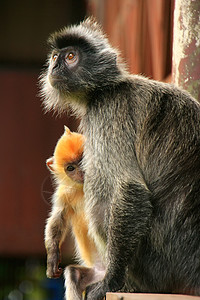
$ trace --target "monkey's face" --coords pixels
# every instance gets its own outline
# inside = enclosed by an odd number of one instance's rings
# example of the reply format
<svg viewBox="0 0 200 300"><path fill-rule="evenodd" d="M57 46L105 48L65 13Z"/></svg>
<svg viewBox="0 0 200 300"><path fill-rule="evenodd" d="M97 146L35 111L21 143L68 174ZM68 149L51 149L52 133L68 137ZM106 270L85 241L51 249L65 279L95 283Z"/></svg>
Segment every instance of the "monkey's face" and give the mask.
<svg viewBox="0 0 200 300"><path fill-rule="evenodd" d="M78 46L70 46L60 49L55 49L52 53L49 62L48 75L48 79L52 87L58 90L61 94L65 95L70 94L82 92L85 93L89 86L92 87L92 82L89 82L89 66L94 65L94 60L90 51L90 55L86 50L84 51Z"/></svg>
<svg viewBox="0 0 200 300"><path fill-rule="evenodd" d="M56 156L52 157L46 160L46 165L53 175L54 174L61 184L68 186L69 185L71 186L73 181L73 184L77 184L82 188L84 181L84 172L81 164L82 158L79 160L75 160L71 162L65 161L65 158L61 158Z"/></svg>
<svg viewBox="0 0 200 300"><path fill-rule="evenodd" d="M70 178L74 181L78 183L83 184L84 180L84 173L81 167L81 161L77 162L67 163L64 165L64 170L67 176Z"/></svg>
<svg viewBox="0 0 200 300"><path fill-rule="evenodd" d="M63 162L61 166L60 161L60 159L56 159L56 157L53 159L55 160L54 165L54 169L53 174L54 172L55 177L59 182L60 184L72 187L72 186L78 188L76 189L81 189L83 188L84 178L84 171L82 170L81 161L82 160L78 161L66 162Z"/></svg>
<svg viewBox="0 0 200 300"><path fill-rule="evenodd" d="M84 173L82 165L83 147L84 147L85 137L81 134L75 132L71 132L68 127L64 126L64 132L58 141L54 152L54 156L46 160L46 164L49 170L54 174L55 178L60 184L68 186L76 185L79 188L83 188L84 177Z"/></svg>
<svg viewBox="0 0 200 300"><path fill-rule="evenodd" d="M41 77L42 89L42 93L47 109L57 109L60 107L64 111L66 107L66 103L78 102L83 104L89 100L87 96L90 91L97 88L101 88L107 85L114 83L119 80L120 72L117 63L117 52L110 45L107 39L103 34L97 24L93 24L89 19L79 25L63 29L63 30L52 35L49 40L49 44L52 50L50 54L49 54L48 67Z"/></svg>
<svg viewBox="0 0 200 300"><path fill-rule="evenodd" d="M65 87L70 85L70 80L67 80L67 78L70 78L70 73L75 72L76 72L80 58L80 53L76 49L72 47L71 48L67 47L69 48L64 49L61 51L53 51L50 61L49 70L49 80L52 86L59 89L65 89L67 88ZM76 85L72 85L71 89L72 88Z"/></svg>
<svg viewBox="0 0 200 300"><path fill-rule="evenodd" d="M80 46L77 41L77 45L70 45L66 47L59 49L54 49L51 55L50 60L48 73L48 77L49 81L53 88L57 89L62 93L74 93L78 92L86 93L92 89L98 86L106 85L108 82L108 78L109 73L113 73L113 68L116 72L116 57L112 55L108 52L104 52L100 54L93 46L85 43L79 40Z"/></svg>

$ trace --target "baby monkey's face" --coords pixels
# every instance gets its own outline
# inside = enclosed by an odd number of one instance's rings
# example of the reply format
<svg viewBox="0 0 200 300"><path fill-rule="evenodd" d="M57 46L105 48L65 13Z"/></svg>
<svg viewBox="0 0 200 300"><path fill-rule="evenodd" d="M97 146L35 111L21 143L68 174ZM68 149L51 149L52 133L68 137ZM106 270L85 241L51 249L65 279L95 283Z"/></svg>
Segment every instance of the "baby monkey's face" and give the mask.
<svg viewBox="0 0 200 300"><path fill-rule="evenodd" d="M54 155L48 159L47 158L46 164L48 168L54 176L58 183L58 184L71 185L77 184L82 186L84 181L84 172L82 166L82 160L84 143L85 139L83 135L75 132L71 132L68 127L65 126L64 133L58 141L54 151Z"/></svg>
<svg viewBox="0 0 200 300"><path fill-rule="evenodd" d="M78 160L75 160L71 162L63 162L63 164L58 163L55 157L50 157L52 158L47 159L46 164L50 171L55 175L60 178L60 179L64 184L66 181L66 184L69 183L69 179L70 179L76 183L83 184L84 180L84 172L83 172L81 164L82 158Z"/></svg>
<svg viewBox="0 0 200 300"><path fill-rule="evenodd" d="M68 177L72 179L74 181L78 183L79 183L83 184L84 180L84 173L81 167L81 160L77 161L75 161L70 163L68 162L64 164L64 171Z"/></svg>

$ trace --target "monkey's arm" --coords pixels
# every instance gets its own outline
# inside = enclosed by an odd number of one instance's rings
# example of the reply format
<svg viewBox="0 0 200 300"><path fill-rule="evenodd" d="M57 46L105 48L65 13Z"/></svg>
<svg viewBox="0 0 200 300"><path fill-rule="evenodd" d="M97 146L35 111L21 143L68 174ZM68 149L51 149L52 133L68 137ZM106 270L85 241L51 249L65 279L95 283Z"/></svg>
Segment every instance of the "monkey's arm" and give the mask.
<svg viewBox="0 0 200 300"><path fill-rule="evenodd" d="M113 202L111 209L111 213L109 223L107 253L107 268L105 277L102 281L87 288L87 299L102 299L108 291L116 291L122 288L124 284L125 276L128 264L132 261L134 261L134 256L140 241L143 236L147 234L152 213L152 208L150 200L150 192L146 187L140 184L128 183L122 186L119 194Z"/></svg>
<svg viewBox="0 0 200 300"><path fill-rule="evenodd" d="M52 278L56 278L60 276L62 272L62 269L58 267L60 260L60 248L63 241L66 235L68 227L67 220L67 208L64 204L64 199L61 198L65 197L61 194L60 186L57 190L53 196L53 207L50 216L47 220L47 223L45 229L45 245L47 252L47 277Z"/></svg>

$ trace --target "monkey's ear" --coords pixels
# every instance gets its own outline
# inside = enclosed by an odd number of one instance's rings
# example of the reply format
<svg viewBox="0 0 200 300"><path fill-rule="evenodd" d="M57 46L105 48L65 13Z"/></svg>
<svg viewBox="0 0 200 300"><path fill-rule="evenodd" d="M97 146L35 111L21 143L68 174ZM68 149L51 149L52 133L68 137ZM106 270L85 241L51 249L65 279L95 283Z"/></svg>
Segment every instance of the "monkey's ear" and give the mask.
<svg viewBox="0 0 200 300"><path fill-rule="evenodd" d="M50 171L54 172L53 163L54 165L54 157L53 156L49 158L46 160L46 165Z"/></svg>
<svg viewBox="0 0 200 300"><path fill-rule="evenodd" d="M71 134L71 133L70 129L66 126L64 124L64 127L65 133L70 134Z"/></svg>

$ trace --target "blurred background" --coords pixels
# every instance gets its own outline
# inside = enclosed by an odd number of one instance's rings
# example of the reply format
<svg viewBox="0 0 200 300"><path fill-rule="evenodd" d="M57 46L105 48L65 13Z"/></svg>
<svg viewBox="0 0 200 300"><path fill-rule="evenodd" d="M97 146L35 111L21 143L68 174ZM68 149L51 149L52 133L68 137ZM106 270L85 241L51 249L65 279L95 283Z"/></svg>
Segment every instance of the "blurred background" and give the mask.
<svg viewBox="0 0 200 300"><path fill-rule="evenodd" d="M0 300L60 300L63 296L63 279L53 280L47 279L45 275L46 256L43 239L45 221L50 210L50 199L52 192L52 187L50 175L45 165L45 160L52 155L56 142L63 132L63 126L67 125L71 130L76 130L79 122L68 115L59 118L54 115L44 113L38 94L38 78L45 62L47 52L46 41L50 33L67 25L83 20L85 16L92 15L102 24L113 46L118 48L127 62L131 72L142 74L154 79L167 81L171 81L173 24L174 0L56 0L29 0L13 1L1 0L0 13L0 97L2 105L0 109L0 136L1 140L0 155L1 162L0 183ZM73 243L69 236L63 248L63 260L64 264L71 262L73 254Z"/></svg>

